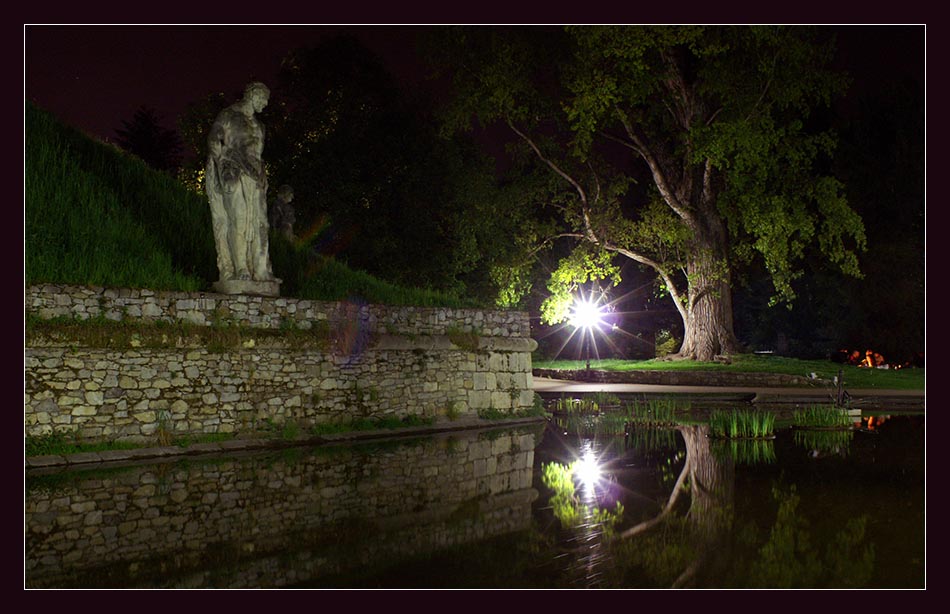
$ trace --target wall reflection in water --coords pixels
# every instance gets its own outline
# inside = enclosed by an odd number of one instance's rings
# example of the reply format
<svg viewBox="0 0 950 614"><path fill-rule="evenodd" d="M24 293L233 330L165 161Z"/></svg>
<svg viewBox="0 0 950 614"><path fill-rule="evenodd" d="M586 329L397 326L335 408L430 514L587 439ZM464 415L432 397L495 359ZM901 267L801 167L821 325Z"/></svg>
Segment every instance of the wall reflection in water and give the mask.
<svg viewBox="0 0 950 614"><path fill-rule="evenodd" d="M306 583L336 574L385 568L400 560L528 528L532 521L532 503L539 493L531 487L534 452L544 427L527 427L494 431L471 431L435 437L355 446L327 446L215 459L206 459L27 476L26 509L26 584L27 588L66 587L276 587Z"/></svg>
<svg viewBox="0 0 950 614"><path fill-rule="evenodd" d="M816 432L779 428L773 441L722 441L710 437L705 423L632 429L624 435L575 435L549 424L355 446L331 446L234 457L46 475L28 474L26 509L26 585L34 587L631 588L925 588L925 422L922 416L893 416L876 429Z"/></svg>

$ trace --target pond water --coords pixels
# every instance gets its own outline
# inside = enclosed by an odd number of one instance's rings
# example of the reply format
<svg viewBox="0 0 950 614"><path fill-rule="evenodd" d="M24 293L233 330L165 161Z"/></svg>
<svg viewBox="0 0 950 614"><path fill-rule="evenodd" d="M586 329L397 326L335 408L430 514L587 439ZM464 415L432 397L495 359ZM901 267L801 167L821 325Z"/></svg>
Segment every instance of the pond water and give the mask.
<svg viewBox="0 0 950 614"><path fill-rule="evenodd" d="M158 463L27 474L25 509L25 584L27 588L655 588L686 587L925 588L925 475L923 415L896 414L862 421L860 430L843 432L778 429L775 440L725 443L708 438L706 425L631 430L626 436L583 437L569 434L553 423L455 432L426 437L237 454L225 458L191 457Z"/></svg>

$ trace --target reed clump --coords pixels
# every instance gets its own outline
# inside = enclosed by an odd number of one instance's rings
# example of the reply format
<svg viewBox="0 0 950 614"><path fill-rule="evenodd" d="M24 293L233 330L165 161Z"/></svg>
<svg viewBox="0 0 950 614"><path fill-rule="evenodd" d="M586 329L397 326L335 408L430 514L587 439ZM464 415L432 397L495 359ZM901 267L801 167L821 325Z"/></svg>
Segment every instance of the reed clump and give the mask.
<svg viewBox="0 0 950 614"><path fill-rule="evenodd" d="M710 436L718 438L765 438L774 436L774 427L775 417L773 413L753 410L735 410L727 411L713 411L709 418Z"/></svg>

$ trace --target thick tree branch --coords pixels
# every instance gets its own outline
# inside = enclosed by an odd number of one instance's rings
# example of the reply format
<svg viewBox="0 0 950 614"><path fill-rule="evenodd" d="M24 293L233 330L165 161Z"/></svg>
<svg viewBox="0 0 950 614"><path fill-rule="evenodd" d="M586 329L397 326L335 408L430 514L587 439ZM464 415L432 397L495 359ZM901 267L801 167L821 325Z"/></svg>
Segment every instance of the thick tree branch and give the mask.
<svg viewBox="0 0 950 614"><path fill-rule="evenodd" d="M704 205L710 205L713 201L713 196L712 177L713 169L711 161L708 157L705 162L703 180L703 201Z"/></svg>
<svg viewBox="0 0 950 614"><path fill-rule="evenodd" d="M587 164L589 168L594 179L596 189L594 198L594 202L599 202L601 197L601 185L598 176L592 165L589 161Z"/></svg>
<svg viewBox="0 0 950 614"><path fill-rule="evenodd" d="M688 321L688 314L683 302L681 293L674 283L672 278L667 269L655 261L645 256L634 251L607 243L604 243L603 247L646 265L654 269L663 280L680 315L684 322Z"/></svg>
<svg viewBox="0 0 950 614"><path fill-rule="evenodd" d="M690 564L672 584L670 588L682 588L687 586L695 577L702 563L702 559L696 559Z"/></svg>
<svg viewBox="0 0 950 614"><path fill-rule="evenodd" d="M509 127L523 140L528 144L542 162L573 186L578 193L583 203L587 203L587 195L583 188L574 178L564 171L555 163L544 155L534 141L522 131L517 128L511 120L506 120Z"/></svg>
<svg viewBox="0 0 950 614"><path fill-rule="evenodd" d="M685 480L691 471L690 462L688 458L680 474L666 505L659 515L650 520L642 522L618 535L618 539L628 539L645 532L662 522L672 511L675 505L684 491L683 485Z"/></svg>
<svg viewBox="0 0 950 614"><path fill-rule="evenodd" d="M617 253L654 269L664 282L678 311L685 321L687 317L686 309L683 304L681 292L674 283L670 273L658 262L638 252L606 242L592 241L609 251ZM561 233L548 238L539 245L538 250L547 243L559 238L568 237L589 240L589 235L585 233Z"/></svg>
<svg viewBox="0 0 950 614"><path fill-rule="evenodd" d="M517 128L511 120L506 118L506 122L511 129L523 140L529 145L539 159L552 170L568 182L578 193L581 203L585 229L588 234L587 239L595 243L599 243L599 240L593 232L593 230L589 215L589 204L587 195L581 184L551 160L544 156L537 144L528 136L523 132Z"/></svg>
<svg viewBox="0 0 950 614"><path fill-rule="evenodd" d="M692 97L683 77L680 68L672 54L667 50L662 50L661 56L668 67L670 72L668 78L663 80L676 104L676 110L674 116L680 124L683 129L688 132L691 126L691 122L693 111Z"/></svg>
<svg viewBox="0 0 950 614"><path fill-rule="evenodd" d="M634 148L638 152L649 167L655 183L668 206L678 215L691 224L693 220L693 214L681 201L670 185L667 176L656 157L637 134L625 113L615 106L615 112Z"/></svg>
<svg viewBox="0 0 950 614"><path fill-rule="evenodd" d="M618 143L634 151L637 155L645 158L645 153L634 144L629 141L611 134L602 131L598 131L599 135L610 140Z"/></svg>
<svg viewBox="0 0 950 614"><path fill-rule="evenodd" d="M753 105L744 121L747 121L751 119L765 98L769 90L774 78L775 69L778 59L778 52L773 58L772 67L769 77L760 94L759 97Z"/></svg>

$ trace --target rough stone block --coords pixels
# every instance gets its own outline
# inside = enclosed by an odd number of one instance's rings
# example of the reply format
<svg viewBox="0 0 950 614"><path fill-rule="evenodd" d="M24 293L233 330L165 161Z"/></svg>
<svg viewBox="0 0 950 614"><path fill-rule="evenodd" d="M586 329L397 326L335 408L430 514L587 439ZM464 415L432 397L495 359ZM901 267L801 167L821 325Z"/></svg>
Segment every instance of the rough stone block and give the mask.
<svg viewBox="0 0 950 614"><path fill-rule="evenodd" d="M506 391L495 391L491 393L491 404L495 409L504 410L511 409L511 397Z"/></svg>
<svg viewBox="0 0 950 614"><path fill-rule="evenodd" d="M511 437L503 436L496 439L492 442L492 456L495 457L502 454L507 454L511 449Z"/></svg>

